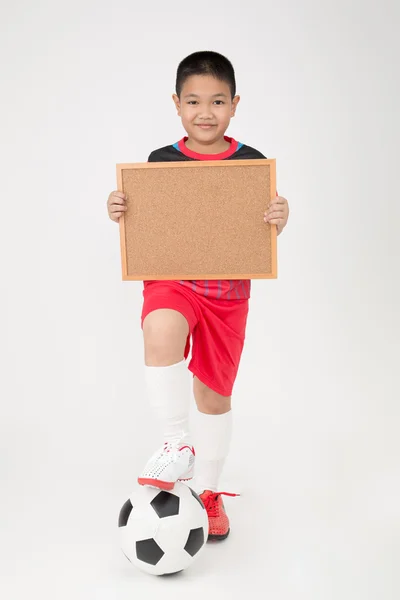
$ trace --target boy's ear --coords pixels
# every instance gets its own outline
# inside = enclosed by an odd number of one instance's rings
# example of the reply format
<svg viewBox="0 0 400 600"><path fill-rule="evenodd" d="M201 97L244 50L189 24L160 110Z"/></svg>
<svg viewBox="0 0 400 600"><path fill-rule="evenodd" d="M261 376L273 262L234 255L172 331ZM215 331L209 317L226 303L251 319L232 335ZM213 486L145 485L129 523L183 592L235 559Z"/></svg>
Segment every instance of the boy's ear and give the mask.
<svg viewBox="0 0 400 600"><path fill-rule="evenodd" d="M233 98L232 103L232 116L235 116L236 109L238 104L240 100L240 96L238 95L237 95Z"/></svg>
<svg viewBox="0 0 400 600"><path fill-rule="evenodd" d="M179 97L175 94L173 94L172 97L173 100L179 115L180 111L180 104Z"/></svg>

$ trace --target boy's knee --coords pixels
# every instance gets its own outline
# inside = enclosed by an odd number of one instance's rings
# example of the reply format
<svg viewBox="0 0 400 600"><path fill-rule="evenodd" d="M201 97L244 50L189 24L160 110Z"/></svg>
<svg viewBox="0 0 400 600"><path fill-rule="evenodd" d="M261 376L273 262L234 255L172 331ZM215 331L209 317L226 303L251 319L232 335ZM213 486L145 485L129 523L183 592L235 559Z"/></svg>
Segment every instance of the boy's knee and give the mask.
<svg viewBox="0 0 400 600"><path fill-rule="evenodd" d="M172 348L168 345L167 347L158 345L152 346L145 346L145 362L146 366L170 366L184 360L184 352L179 349Z"/></svg>
<svg viewBox="0 0 400 600"><path fill-rule="evenodd" d="M223 401L220 396L212 401L208 400L200 402L197 405L199 410L205 414L216 415L221 415L227 413L231 408L230 399L224 397Z"/></svg>
<svg viewBox="0 0 400 600"><path fill-rule="evenodd" d="M223 396L208 387L195 376L193 386L194 394L198 410L203 413L217 415L224 414L231 410L231 396Z"/></svg>
<svg viewBox="0 0 400 600"><path fill-rule="evenodd" d="M189 330L189 326L184 316L176 311L165 309L160 309L147 315L143 322L143 329L145 352L145 362L147 366L168 366L184 360L184 351Z"/></svg>

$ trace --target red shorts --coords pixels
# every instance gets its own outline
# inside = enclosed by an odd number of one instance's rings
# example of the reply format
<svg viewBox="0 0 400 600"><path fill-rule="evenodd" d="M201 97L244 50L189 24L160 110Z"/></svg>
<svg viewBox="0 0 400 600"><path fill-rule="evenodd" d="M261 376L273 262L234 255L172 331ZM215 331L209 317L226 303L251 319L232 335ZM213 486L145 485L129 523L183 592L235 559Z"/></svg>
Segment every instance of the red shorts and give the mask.
<svg viewBox="0 0 400 600"><path fill-rule="evenodd" d="M174 281L154 281L143 290L144 299L141 320L141 325L143 329L143 321L148 314L157 309L166 308L173 309L179 312L188 320L189 330L183 357L187 359L190 349L190 339L192 335L192 358L187 368L207 386L223 396L231 396L237 374L244 343L247 318L249 308L248 299L238 300L220 300L202 296Z"/></svg>

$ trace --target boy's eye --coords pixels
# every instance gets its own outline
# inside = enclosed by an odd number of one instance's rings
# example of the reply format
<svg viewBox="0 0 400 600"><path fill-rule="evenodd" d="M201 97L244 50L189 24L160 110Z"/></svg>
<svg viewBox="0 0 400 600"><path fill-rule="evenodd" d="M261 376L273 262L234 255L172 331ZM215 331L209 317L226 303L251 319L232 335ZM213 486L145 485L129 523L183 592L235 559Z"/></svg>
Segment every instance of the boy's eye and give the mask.
<svg viewBox="0 0 400 600"><path fill-rule="evenodd" d="M221 102L219 103L224 104L224 102L220 100L216 100L215 102ZM188 101L188 104L190 104L194 102L198 102L196 101Z"/></svg>

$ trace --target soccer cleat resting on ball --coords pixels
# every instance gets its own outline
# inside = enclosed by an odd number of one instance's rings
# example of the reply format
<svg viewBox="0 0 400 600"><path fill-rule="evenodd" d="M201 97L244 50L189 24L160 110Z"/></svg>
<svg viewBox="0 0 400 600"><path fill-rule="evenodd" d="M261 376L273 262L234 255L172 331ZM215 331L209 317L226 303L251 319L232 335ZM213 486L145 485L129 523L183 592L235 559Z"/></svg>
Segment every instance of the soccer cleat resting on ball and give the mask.
<svg viewBox="0 0 400 600"><path fill-rule="evenodd" d="M138 479L138 484L151 486L167 491L172 490L177 481L186 481L192 479L194 473L195 453L193 447L178 441L173 442L167 442L150 458Z"/></svg>
<svg viewBox="0 0 400 600"><path fill-rule="evenodd" d="M237 496L240 494L234 494L223 492L215 492L208 490L206 490L199 495L206 509L208 516L209 526L208 541L222 540L228 537L230 530L230 526L229 519L226 513L223 501L220 495Z"/></svg>

